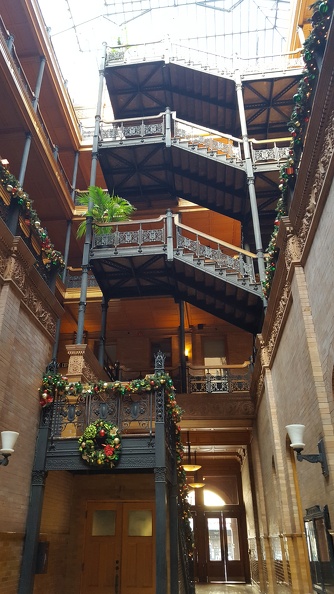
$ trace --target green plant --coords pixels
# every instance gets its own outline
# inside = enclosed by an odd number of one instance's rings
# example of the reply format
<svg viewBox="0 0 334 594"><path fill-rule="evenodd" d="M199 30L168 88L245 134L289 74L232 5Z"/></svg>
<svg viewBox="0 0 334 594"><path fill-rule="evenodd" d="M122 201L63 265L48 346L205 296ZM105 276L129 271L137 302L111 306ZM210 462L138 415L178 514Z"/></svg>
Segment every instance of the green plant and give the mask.
<svg viewBox="0 0 334 594"><path fill-rule="evenodd" d="M128 220L136 209L126 200L114 194L111 195L100 187L94 186L90 186L87 193L81 194L78 200L79 204L88 208L84 216L93 218L93 223L107 223L124 221ZM86 232L86 217L80 224L77 231L77 238L81 238ZM110 232L111 228L95 226L95 233L100 234L105 234Z"/></svg>

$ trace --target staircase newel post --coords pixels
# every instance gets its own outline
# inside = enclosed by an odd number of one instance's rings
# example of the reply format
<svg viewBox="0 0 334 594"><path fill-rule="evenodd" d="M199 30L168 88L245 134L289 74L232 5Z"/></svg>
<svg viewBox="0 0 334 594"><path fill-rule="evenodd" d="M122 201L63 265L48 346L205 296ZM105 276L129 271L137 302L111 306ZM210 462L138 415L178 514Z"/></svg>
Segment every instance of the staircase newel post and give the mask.
<svg viewBox="0 0 334 594"><path fill-rule="evenodd" d="M244 264L243 256L240 252L239 254L239 267L241 276L244 277L245 273Z"/></svg>
<svg viewBox="0 0 334 594"><path fill-rule="evenodd" d="M166 212L166 218L167 236L166 240L167 244L167 261L172 261L173 259L173 216L172 212L169 208Z"/></svg>
<svg viewBox="0 0 334 594"><path fill-rule="evenodd" d="M164 385L161 383L155 394L155 486L156 508L156 594L167 594L167 512L166 455L165 432L165 402ZM161 376L163 382L165 356L160 350L155 357L155 375Z"/></svg>
<svg viewBox="0 0 334 594"><path fill-rule="evenodd" d="M171 111L169 107L166 107L166 111L165 128L165 139L166 147L171 147Z"/></svg>

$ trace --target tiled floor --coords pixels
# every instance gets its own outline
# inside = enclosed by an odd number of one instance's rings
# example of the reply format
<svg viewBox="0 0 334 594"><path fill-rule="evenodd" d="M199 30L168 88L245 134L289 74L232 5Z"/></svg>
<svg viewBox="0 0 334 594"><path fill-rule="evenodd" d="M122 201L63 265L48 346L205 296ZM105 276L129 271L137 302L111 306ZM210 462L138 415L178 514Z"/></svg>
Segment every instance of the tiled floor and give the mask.
<svg viewBox="0 0 334 594"><path fill-rule="evenodd" d="M240 584L223 584L212 583L208 584L196 584L196 594L257 594L258 590L249 585Z"/></svg>

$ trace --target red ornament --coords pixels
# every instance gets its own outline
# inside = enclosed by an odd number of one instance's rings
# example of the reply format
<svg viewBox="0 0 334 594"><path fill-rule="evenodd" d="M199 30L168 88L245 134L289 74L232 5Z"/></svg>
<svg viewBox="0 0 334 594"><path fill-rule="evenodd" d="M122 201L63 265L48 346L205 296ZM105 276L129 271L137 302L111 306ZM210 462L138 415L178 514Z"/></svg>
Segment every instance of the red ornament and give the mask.
<svg viewBox="0 0 334 594"><path fill-rule="evenodd" d="M105 430L103 429L102 428L99 432L99 436L102 437L104 437L105 433Z"/></svg>

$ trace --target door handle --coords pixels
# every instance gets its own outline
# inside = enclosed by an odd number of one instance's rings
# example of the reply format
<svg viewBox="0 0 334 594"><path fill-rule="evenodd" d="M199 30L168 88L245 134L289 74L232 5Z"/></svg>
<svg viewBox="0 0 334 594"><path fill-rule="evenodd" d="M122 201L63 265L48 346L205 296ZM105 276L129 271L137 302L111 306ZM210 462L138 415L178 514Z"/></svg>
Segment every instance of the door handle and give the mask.
<svg viewBox="0 0 334 594"><path fill-rule="evenodd" d="M115 563L115 594L118 594L119 592L119 560L116 560Z"/></svg>

